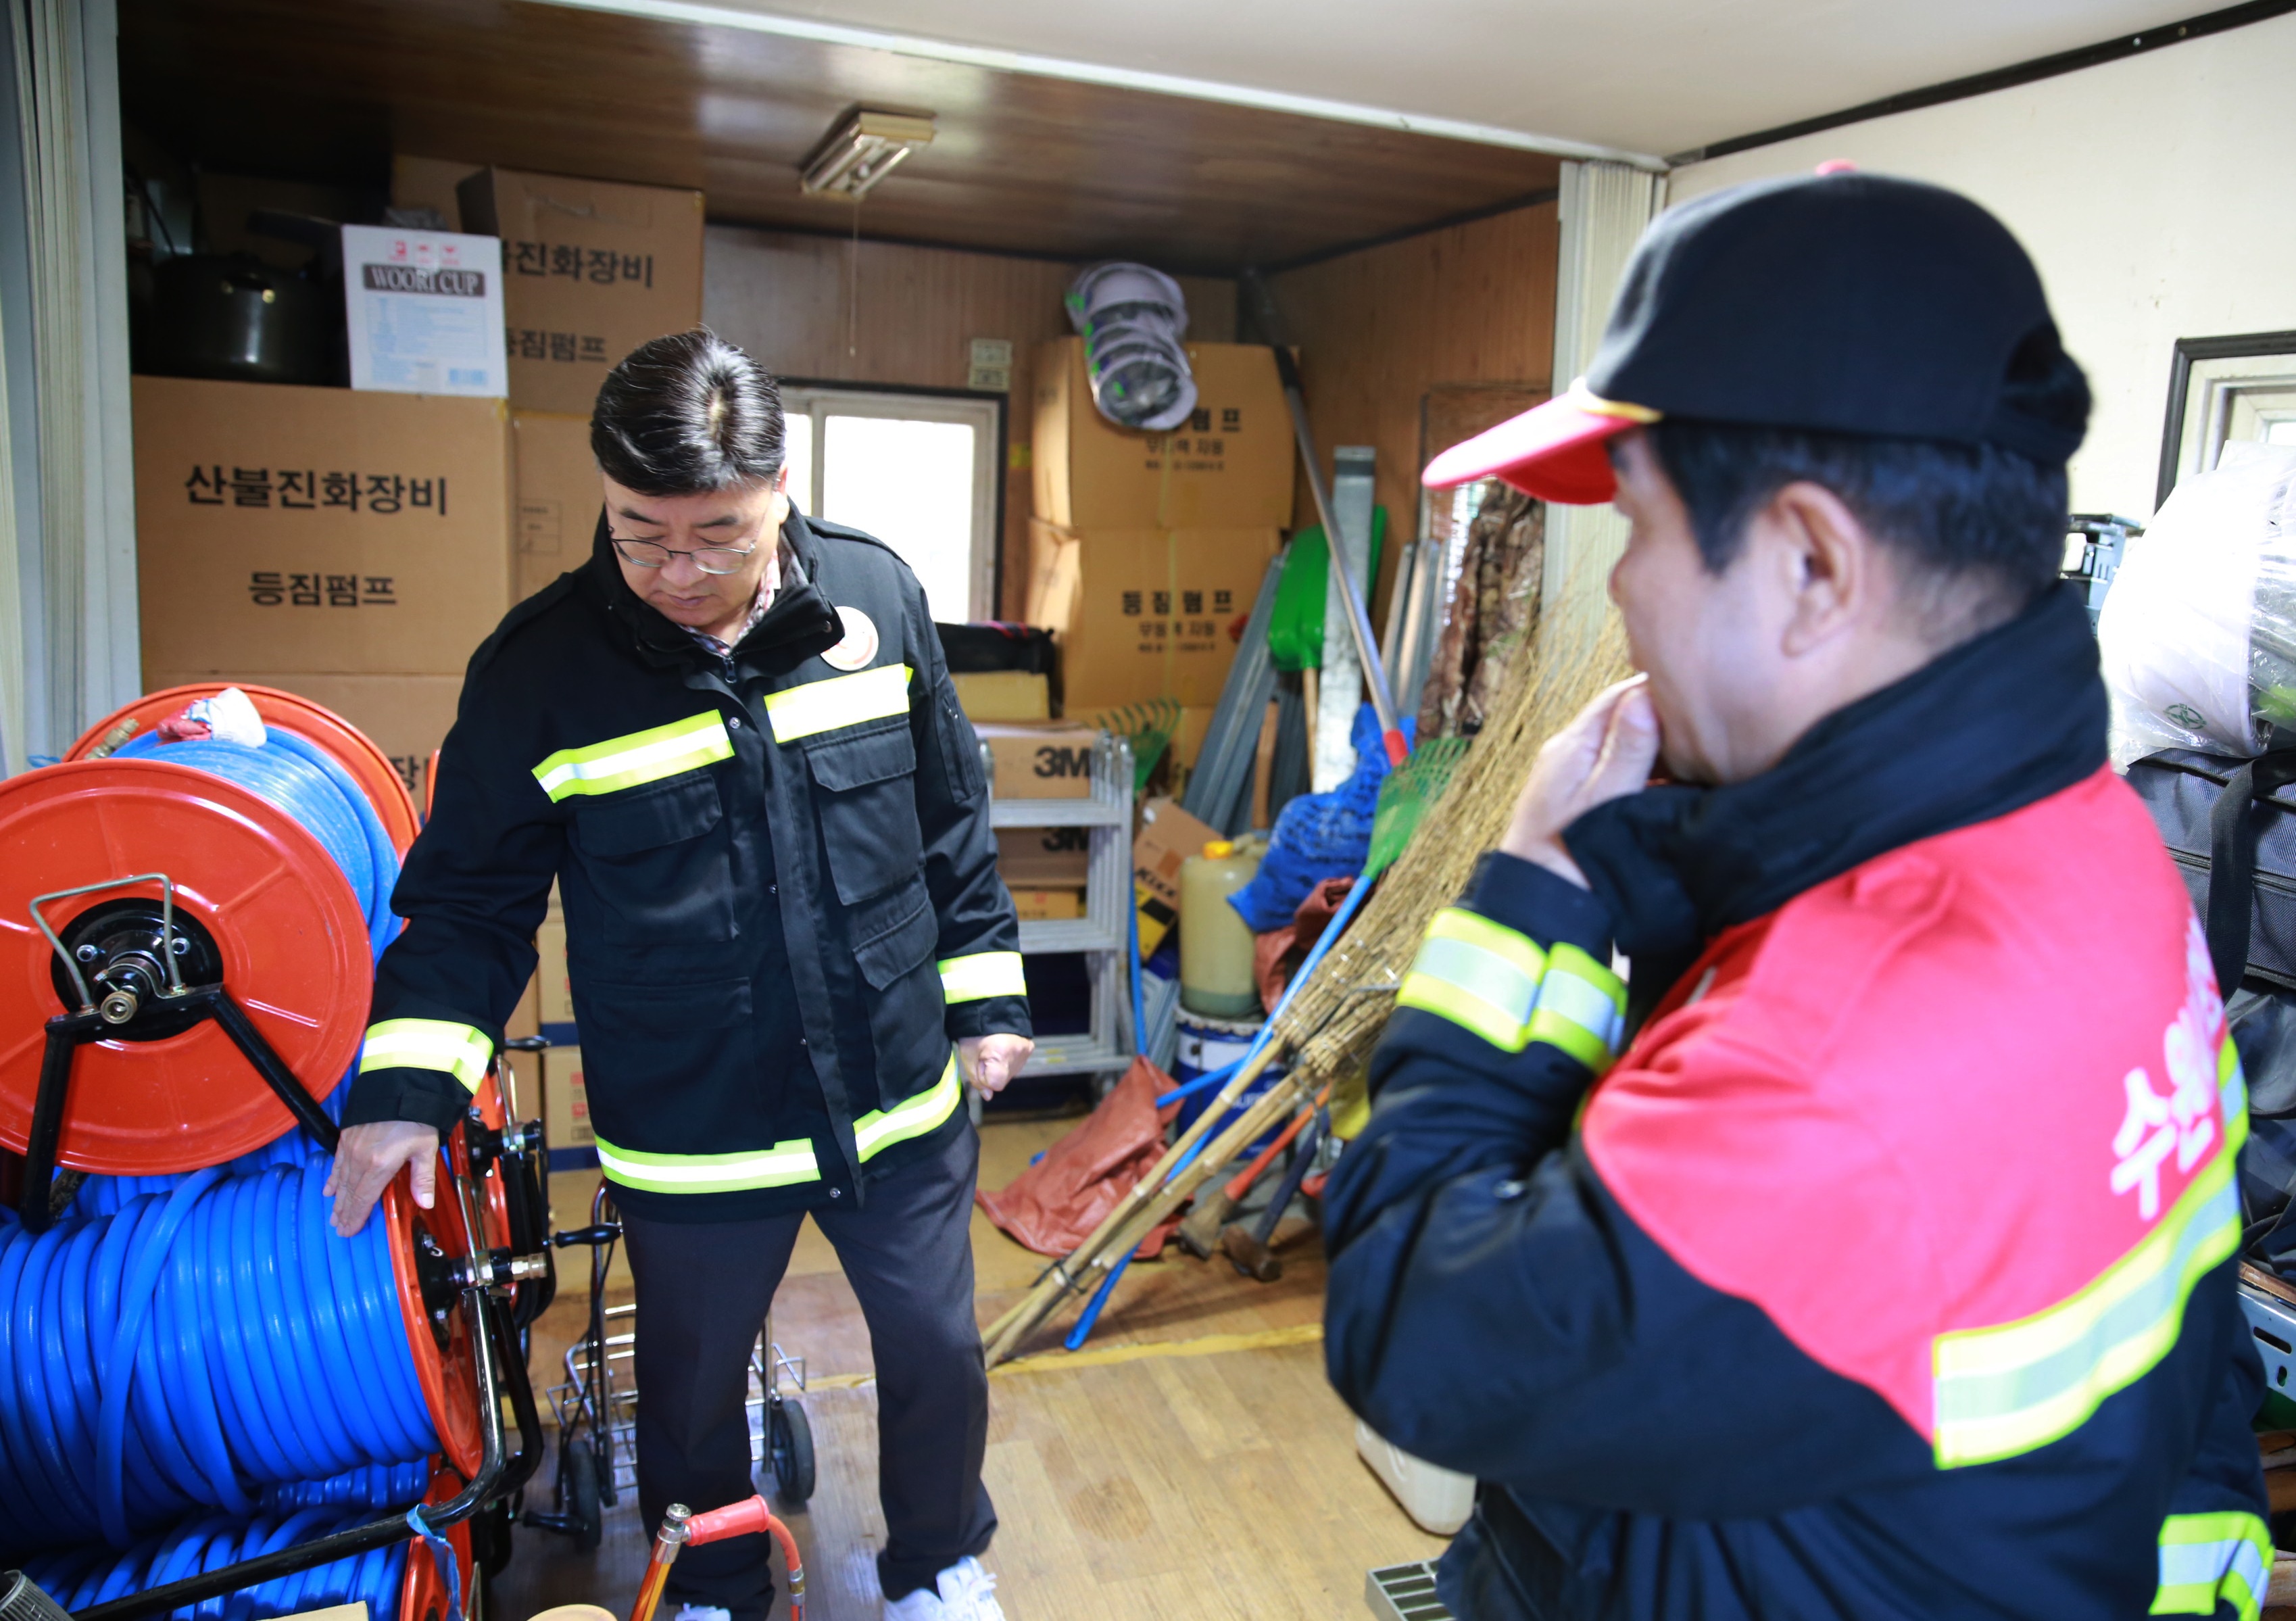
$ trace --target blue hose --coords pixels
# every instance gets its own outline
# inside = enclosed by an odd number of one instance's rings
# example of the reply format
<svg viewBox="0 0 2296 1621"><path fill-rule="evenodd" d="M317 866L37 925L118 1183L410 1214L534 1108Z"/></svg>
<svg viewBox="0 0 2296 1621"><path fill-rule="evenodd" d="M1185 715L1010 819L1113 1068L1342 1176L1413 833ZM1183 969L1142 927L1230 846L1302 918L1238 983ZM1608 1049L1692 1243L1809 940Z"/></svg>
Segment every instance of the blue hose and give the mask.
<svg viewBox="0 0 2296 1621"><path fill-rule="evenodd" d="M76 1610L232 1564L365 1522L367 1513L313 1507L283 1516L267 1513L250 1518L201 1517L165 1534L145 1537L122 1554L105 1549L82 1549L29 1559L23 1573L66 1609ZM176 1621L260 1621L321 1607L364 1601L373 1621L396 1621L409 1544L400 1543L171 1612Z"/></svg>
<svg viewBox="0 0 2296 1621"><path fill-rule="evenodd" d="M324 749L291 732L275 726L268 728L265 746L254 748L211 738L162 742L155 732L133 739L115 752L113 759L155 759L206 771L253 793L285 812L316 838L346 876L365 913L373 959L378 960L398 925L388 904L399 871L397 852L371 802L345 768Z"/></svg>
<svg viewBox="0 0 2296 1621"><path fill-rule="evenodd" d="M269 1486L339 1477L348 1471L417 1463L439 1445L417 1378L381 1219L346 1241L328 1227L324 1162L230 1177L217 1169L190 1173L168 1192L138 1196L111 1215L64 1220L37 1237L13 1223L0 1224L0 1551L55 1547L100 1538L116 1550L193 1510L253 1515Z"/></svg>

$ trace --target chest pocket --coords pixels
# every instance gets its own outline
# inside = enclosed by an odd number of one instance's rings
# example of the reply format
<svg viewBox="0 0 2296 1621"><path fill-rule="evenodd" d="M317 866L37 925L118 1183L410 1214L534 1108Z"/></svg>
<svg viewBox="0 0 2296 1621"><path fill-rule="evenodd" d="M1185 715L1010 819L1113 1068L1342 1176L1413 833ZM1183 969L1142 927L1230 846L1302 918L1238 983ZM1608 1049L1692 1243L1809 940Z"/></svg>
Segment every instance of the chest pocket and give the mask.
<svg viewBox="0 0 2296 1621"><path fill-rule="evenodd" d="M807 764L816 786L823 835L837 897L849 907L921 876L923 849L915 802L916 749L905 717L864 731L841 731L803 744Z"/></svg>
<svg viewBox="0 0 2296 1621"><path fill-rule="evenodd" d="M657 786L583 801L573 819L572 843L580 854L585 875L603 903L603 931L607 940L636 945L727 941L735 936L729 838L716 782L706 773L692 773Z"/></svg>

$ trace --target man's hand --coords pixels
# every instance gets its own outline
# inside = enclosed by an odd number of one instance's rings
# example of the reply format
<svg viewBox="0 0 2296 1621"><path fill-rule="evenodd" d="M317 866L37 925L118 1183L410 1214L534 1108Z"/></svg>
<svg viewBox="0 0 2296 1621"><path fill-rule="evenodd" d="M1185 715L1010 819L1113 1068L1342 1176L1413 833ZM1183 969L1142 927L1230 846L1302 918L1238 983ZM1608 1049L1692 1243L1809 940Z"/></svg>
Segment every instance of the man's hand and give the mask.
<svg viewBox="0 0 2296 1621"><path fill-rule="evenodd" d="M344 1128L322 1193L335 1196L332 1224L346 1238L359 1232L373 1206L401 1166L412 1166L411 1188L417 1206L428 1210L433 1205L439 1134L432 1126L417 1123L393 1120Z"/></svg>
<svg viewBox="0 0 2296 1621"><path fill-rule="evenodd" d="M1011 1033L996 1033L984 1036L963 1038L957 1043L960 1069L966 1084L985 1098L997 1093L1021 1068L1035 1049L1031 1039Z"/></svg>
<svg viewBox="0 0 2296 1621"><path fill-rule="evenodd" d="M1603 803L1642 790L1657 762L1660 739L1658 721L1645 687L1647 678L1638 676L1606 689L1540 748L1499 849L1536 863L1587 889L1587 880L1562 842L1562 831L1583 814Z"/></svg>

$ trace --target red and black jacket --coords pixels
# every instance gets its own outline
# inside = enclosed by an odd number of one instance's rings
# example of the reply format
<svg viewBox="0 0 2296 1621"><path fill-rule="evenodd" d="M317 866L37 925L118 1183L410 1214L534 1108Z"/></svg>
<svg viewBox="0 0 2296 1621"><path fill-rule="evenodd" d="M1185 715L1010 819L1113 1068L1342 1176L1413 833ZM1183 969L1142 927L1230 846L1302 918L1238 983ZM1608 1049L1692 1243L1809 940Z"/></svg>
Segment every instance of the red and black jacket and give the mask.
<svg viewBox="0 0 2296 1621"><path fill-rule="evenodd" d="M1825 722L1764 782L1705 794L1667 789L1567 835L1595 892L1494 853L1457 907L1436 918L1374 1065L1374 1115L1329 1185L1329 1371L1347 1401L1396 1445L1481 1481L1475 1516L1443 1564L1443 1594L1463 1618L2256 1616L2272 1558L2251 1419L2262 1378L2234 1301L2234 1154L2247 1126L2243 1085L2198 923L2141 804L2103 765L2103 719L2086 625L2055 597L2019 621ZM1629 1043L1628 992L1609 968L1622 923L1636 966L1666 975Z"/></svg>

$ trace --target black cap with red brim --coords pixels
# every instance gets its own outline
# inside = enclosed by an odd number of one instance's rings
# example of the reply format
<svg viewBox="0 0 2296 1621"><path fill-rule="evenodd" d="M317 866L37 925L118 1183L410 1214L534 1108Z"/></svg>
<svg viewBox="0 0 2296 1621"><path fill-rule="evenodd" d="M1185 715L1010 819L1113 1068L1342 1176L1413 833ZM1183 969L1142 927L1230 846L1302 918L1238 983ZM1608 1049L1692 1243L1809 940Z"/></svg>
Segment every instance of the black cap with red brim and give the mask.
<svg viewBox="0 0 2296 1621"><path fill-rule="evenodd" d="M1763 181L1690 200L1654 220L1629 260L1598 350L1570 391L1438 456L1423 476L1436 489L1493 476L1538 498L1565 504L1600 504L1615 492L1607 442L1630 428L1667 419L2000 448L2060 467L2081 441L2087 396L2060 400L2024 384L2058 371L2062 353L2037 271L2011 233L1977 203L1940 187L1829 167L1821 176Z"/></svg>
<svg viewBox="0 0 2296 1621"><path fill-rule="evenodd" d="M1538 499L1570 505L1596 505L1611 499L1617 486L1608 455L1608 441L1625 431L1660 419L1657 410L1594 397L1581 380L1569 391L1441 453L1424 469L1423 483L1439 490L1493 476Z"/></svg>

